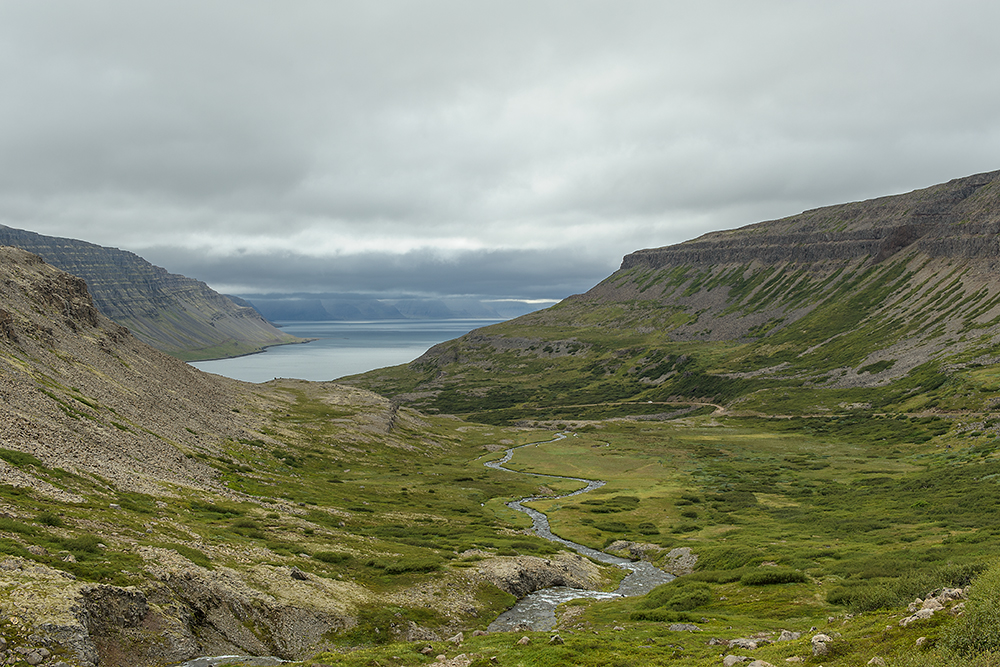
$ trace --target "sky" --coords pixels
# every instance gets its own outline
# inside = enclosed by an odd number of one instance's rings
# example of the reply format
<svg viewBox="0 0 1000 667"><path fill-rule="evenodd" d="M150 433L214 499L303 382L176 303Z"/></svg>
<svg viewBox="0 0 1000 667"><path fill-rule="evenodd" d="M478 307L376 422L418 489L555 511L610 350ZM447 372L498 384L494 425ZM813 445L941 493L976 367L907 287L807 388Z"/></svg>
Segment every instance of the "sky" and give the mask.
<svg viewBox="0 0 1000 667"><path fill-rule="evenodd" d="M127 249L171 271L199 279L223 293L246 294L318 292L547 300L585 291L617 269L625 254L816 207L908 191L1000 167L1000 4L992 1L816 1L464 0L2 0L0 9L0 224Z"/></svg>

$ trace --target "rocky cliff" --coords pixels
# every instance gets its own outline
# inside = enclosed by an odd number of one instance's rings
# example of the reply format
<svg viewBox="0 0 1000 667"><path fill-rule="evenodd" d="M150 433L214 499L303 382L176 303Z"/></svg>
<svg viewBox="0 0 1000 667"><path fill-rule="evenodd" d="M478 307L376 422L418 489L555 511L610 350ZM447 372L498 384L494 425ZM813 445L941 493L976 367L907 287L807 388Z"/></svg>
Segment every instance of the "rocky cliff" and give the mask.
<svg viewBox="0 0 1000 667"><path fill-rule="evenodd" d="M278 330L252 308L238 305L201 282L165 270L151 264L133 253L75 240L45 236L0 225L0 245L16 246L37 254L54 266L85 280L97 308L116 323L128 327L138 338L160 350L188 361L241 355L258 351L268 346L302 341Z"/></svg>

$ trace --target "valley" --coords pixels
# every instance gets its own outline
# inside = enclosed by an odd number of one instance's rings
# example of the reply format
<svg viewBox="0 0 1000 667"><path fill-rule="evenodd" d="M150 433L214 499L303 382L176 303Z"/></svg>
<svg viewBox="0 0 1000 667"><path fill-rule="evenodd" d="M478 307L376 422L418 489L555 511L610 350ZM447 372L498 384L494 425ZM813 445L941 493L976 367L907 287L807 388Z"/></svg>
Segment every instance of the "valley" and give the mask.
<svg viewBox="0 0 1000 667"><path fill-rule="evenodd" d="M1000 174L995 171L904 195L809 212L626 257L621 270L584 295L436 346L411 363L325 383L282 379L255 385L204 373L149 346L97 310L85 282L13 247L0 253L0 663L88 667L169 665L205 655L273 656L305 665L720 665L728 655L777 664L997 665L1000 638L994 638L1000 593L1000 375L1000 284L994 271ZM625 572L532 533L530 519L507 504L525 497L558 537L678 576L641 597L572 600L558 607L552 631L486 632L499 615L530 592L557 586L612 593ZM584 479L606 482L578 496Z"/></svg>

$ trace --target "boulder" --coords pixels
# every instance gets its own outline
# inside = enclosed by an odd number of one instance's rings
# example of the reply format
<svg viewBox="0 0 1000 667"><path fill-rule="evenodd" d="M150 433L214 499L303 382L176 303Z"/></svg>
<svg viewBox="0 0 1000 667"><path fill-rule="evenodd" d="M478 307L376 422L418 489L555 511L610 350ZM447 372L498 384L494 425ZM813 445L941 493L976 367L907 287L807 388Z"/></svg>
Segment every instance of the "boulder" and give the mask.
<svg viewBox="0 0 1000 667"><path fill-rule="evenodd" d="M736 665L750 660L749 656L733 655L732 654L724 657L723 660L723 667L733 667Z"/></svg>
<svg viewBox="0 0 1000 667"><path fill-rule="evenodd" d="M912 615L901 620L898 624L902 627L905 627L916 621L930 619L936 611L932 609L921 609Z"/></svg>
<svg viewBox="0 0 1000 667"><path fill-rule="evenodd" d="M791 641L800 639L802 633L783 630L782 631L777 640L778 641Z"/></svg>
<svg viewBox="0 0 1000 667"><path fill-rule="evenodd" d="M668 628L669 631L674 632L700 632L701 628L693 624L671 624Z"/></svg>
<svg viewBox="0 0 1000 667"><path fill-rule="evenodd" d="M826 656L829 652L829 648L828 644L834 639L827 635L821 633L816 635L811 640L812 650L813 656Z"/></svg>

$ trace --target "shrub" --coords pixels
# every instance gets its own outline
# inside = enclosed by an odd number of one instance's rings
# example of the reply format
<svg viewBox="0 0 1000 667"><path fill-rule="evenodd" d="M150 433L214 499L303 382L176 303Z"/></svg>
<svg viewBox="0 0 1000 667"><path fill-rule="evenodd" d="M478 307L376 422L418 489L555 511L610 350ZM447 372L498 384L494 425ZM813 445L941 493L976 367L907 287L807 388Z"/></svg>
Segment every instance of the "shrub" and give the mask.
<svg viewBox="0 0 1000 667"><path fill-rule="evenodd" d="M322 551L313 554L313 558L326 563L335 564L349 560L352 555L342 552Z"/></svg>
<svg viewBox="0 0 1000 667"><path fill-rule="evenodd" d="M711 602L713 598L710 587L706 584L701 582L687 579L680 579L657 587L648 593L640 603L641 607L647 609L656 609L668 611L688 611Z"/></svg>
<svg viewBox="0 0 1000 667"><path fill-rule="evenodd" d="M770 567L755 570L748 572L741 577L740 582L746 586L757 586L777 584L796 583L802 583L808 580L805 574L801 571L784 568L776 568Z"/></svg>
<svg viewBox="0 0 1000 667"><path fill-rule="evenodd" d="M22 467L28 465L33 465L38 467L42 467L41 461L32 455L24 452L2 448L0 448L0 458L15 467Z"/></svg>
<svg viewBox="0 0 1000 667"><path fill-rule="evenodd" d="M969 590L965 613L943 642L946 647L961 654L966 655L1000 651L1000 565L995 565L974 580Z"/></svg>
<svg viewBox="0 0 1000 667"><path fill-rule="evenodd" d="M88 534L75 538L63 540L63 543L66 549L78 553L97 553L99 549L100 540L97 536Z"/></svg>
<svg viewBox="0 0 1000 667"><path fill-rule="evenodd" d="M764 558L762 554L756 550L749 547L739 546L717 548L702 554L696 566L697 570L731 570L763 562Z"/></svg>

